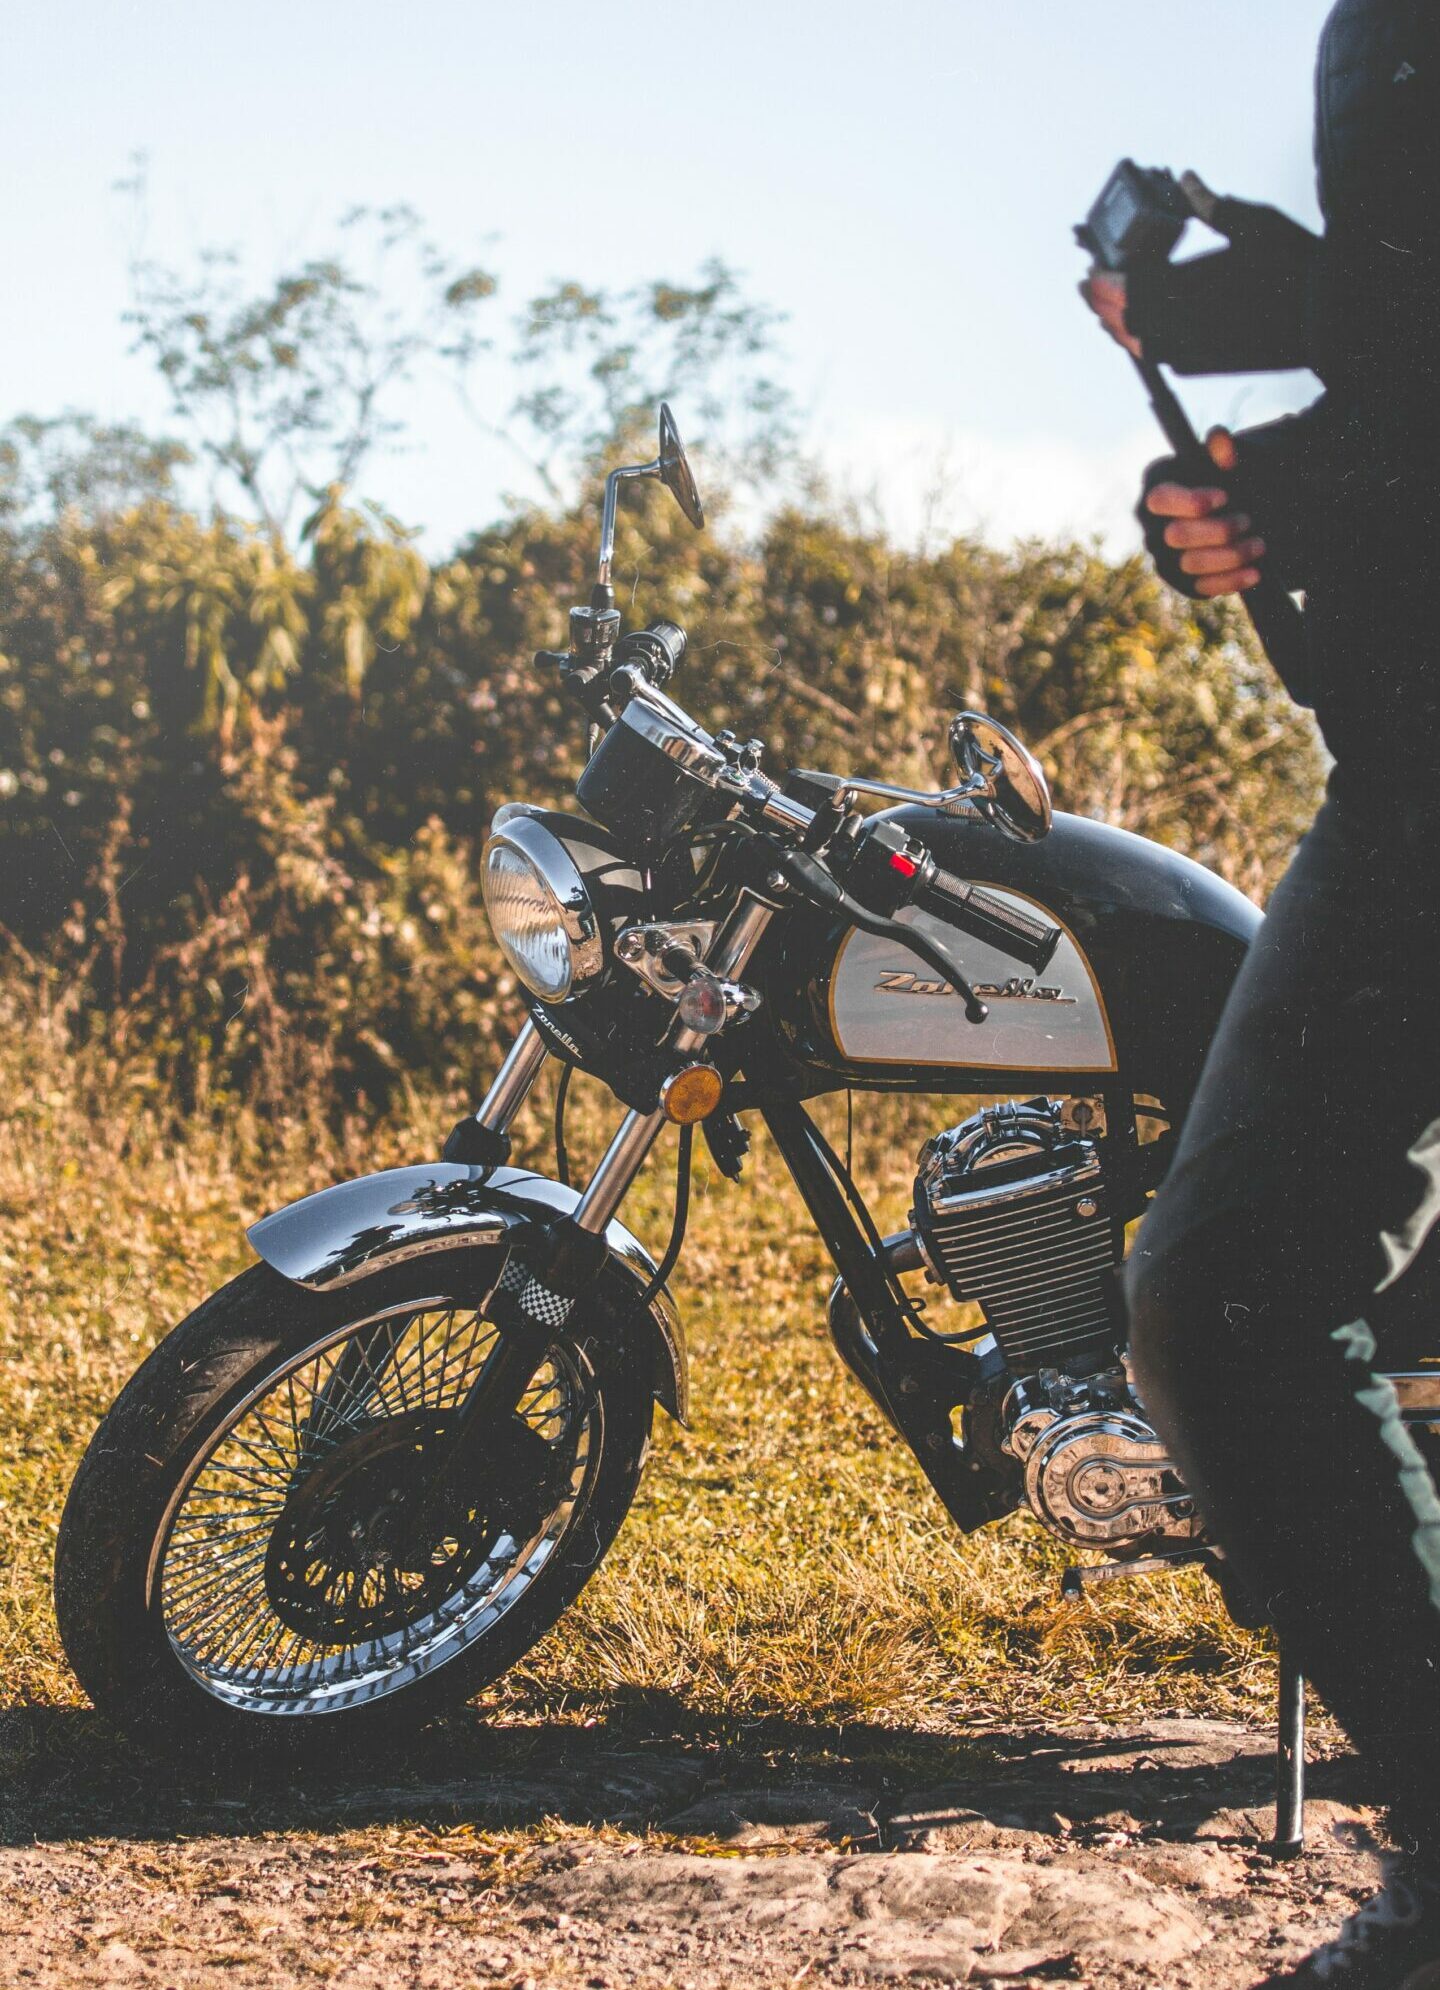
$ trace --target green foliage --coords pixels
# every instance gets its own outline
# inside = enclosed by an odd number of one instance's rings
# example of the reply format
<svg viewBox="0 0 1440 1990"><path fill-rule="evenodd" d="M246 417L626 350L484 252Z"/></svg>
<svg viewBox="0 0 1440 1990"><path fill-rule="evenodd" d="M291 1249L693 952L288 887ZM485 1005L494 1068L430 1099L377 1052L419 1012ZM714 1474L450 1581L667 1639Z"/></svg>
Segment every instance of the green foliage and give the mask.
<svg viewBox="0 0 1440 1990"><path fill-rule="evenodd" d="M133 323L169 387L183 442L70 416L14 422L0 434L0 921L42 1004L77 1038L145 1057L183 1103L249 1097L277 1105L312 1083L340 1102L383 1099L412 1072L462 1084L507 991L471 882L489 811L510 797L565 804L581 765L583 730L531 656L564 640L566 610L590 592L602 472L623 453L650 452L656 400L677 396L720 528L697 536L657 486L635 491L621 510L613 573L631 622L666 613L691 632L681 696L703 721L765 739L772 771L803 764L936 784L948 716L966 703L1014 725L1047 763L1060 803L1183 848L1256 894L1275 876L1316 801L1320 763L1312 729L1275 686L1235 608L1182 603L1138 559L1112 566L1084 545L905 549L827 514L820 499L773 512L753 544L725 529L725 483L768 482L794 443L787 400L773 378L774 321L722 266L617 293L565 281L523 309L513 355L519 397L494 429L535 460L548 500L511 513L433 566L394 519L346 490L394 425L390 393L422 359L469 367L497 279L440 255L406 208L352 214L334 248L252 291L225 254L184 273L139 266ZM192 464L209 464L252 517L186 504ZM293 542L283 528L302 490L313 508Z"/></svg>
<svg viewBox="0 0 1440 1990"><path fill-rule="evenodd" d="M257 292L250 291L235 251L208 251L190 271L143 260L132 269L136 347L151 357L169 392L173 416L196 438L196 453L216 474L215 492L223 500L232 493L275 534L284 530L302 493L330 482L352 485L372 453L401 427L390 407L393 392L424 359L440 357L464 372L484 345L475 311L495 294L498 280L486 270L458 268L429 241L414 210L398 206L379 210L357 208L343 218L336 250L281 271Z"/></svg>
<svg viewBox="0 0 1440 1990"><path fill-rule="evenodd" d="M48 420L24 415L0 429L0 522L12 530L59 517L66 509L77 509L92 519L109 517L149 498L175 496L175 471L191 461L189 450L180 443L149 437L131 424L103 424L74 411Z"/></svg>
<svg viewBox="0 0 1440 1990"><path fill-rule="evenodd" d="M6 848L0 916L26 954L72 992L74 1029L148 1045L187 1100L242 1091L278 1100L309 1077L378 1099L411 1070L456 1079L458 1046L483 1041L499 979L473 885L478 839L495 804L517 796L564 804L581 765L581 729L530 656L561 639L566 608L589 588L595 508L518 517L431 569L395 523L329 492L291 554L268 533L151 502L89 523L75 513L0 550L0 793ZM615 571L640 615L674 614L693 636L681 694L702 719L765 737L772 766L818 765L930 782L941 776L945 719L961 701L1016 725L1048 764L1060 802L1187 850L1255 892L1277 871L1314 803L1319 764L1312 735L1256 659L1235 614L1180 604L1136 561L1110 567L1085 547L991 549L965 542L922 555L795 510L777 515L753 549L689 530L665 494L654 490L622 516Z"/></svg>

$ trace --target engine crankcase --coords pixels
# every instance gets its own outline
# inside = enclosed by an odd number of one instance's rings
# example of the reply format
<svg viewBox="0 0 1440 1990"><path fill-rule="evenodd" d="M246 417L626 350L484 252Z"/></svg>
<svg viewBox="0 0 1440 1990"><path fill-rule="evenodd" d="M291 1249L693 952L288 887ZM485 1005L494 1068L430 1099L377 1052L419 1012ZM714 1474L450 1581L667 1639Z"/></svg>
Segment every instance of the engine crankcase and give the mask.
<svg viewBox="0 0 1440 1990"><path fill-rule="evenodd" d="M1197 1541L1203 1532L1195 1508L1163 1444L1151 1426L1134 1410L1105 1406L1060 1413L1048 1409L1026 1412L1012 1427L1006 1446L1023 1463L1027 1500L1038 1519L1073 1546L1113 1549L1121 1546Z"/></svg>

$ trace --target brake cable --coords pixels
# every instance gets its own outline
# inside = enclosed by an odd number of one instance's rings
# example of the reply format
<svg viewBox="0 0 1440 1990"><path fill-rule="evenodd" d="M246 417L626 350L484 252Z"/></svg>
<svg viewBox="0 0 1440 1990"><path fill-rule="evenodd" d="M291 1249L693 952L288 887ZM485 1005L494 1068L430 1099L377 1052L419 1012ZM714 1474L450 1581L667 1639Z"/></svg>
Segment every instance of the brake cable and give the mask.
<svg viewBox="0 0 1440 1990"><path fill-rule="evenodd" d="M555 1102L554 1130L557 1181L566 1188L572 1186L568 1152L565 1140L565 1117L568 1092L575 1068L568 1060L564 1065L558 1083Z"/></svg>
<svg viewBox="0 0 1440 1990"><path fill-rule="evenodd" d="M989 1008L977 995L946 947L918 927L908 927L894 919L872 912L847 892L818 858L802 849L789 849L776 862L773 873L813 905L840 915L862 931L894 941L913 952L943 977L961 998L966 1020L974 1025L985 1022Z"/></svg>
<svg viewBox="0 0 1440 1990"><path fill-rule="evenodd" d="M684 1124L680 1127L677 1155L675 1206L671 1232L665 1251L653 1274L639 1295L638 1304L642 1309L647 1306L657 1291L664 1286L674 1269L683 1248L689 1214L694 1124Z"/></svg>

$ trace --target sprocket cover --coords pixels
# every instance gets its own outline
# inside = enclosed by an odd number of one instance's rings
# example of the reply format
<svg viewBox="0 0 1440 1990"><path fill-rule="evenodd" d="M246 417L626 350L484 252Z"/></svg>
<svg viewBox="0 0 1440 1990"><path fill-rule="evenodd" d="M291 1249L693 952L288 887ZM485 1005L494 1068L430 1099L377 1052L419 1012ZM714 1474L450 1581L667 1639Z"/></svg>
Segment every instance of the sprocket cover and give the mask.
<svg viewBox="0 0 1440 1990"><path fill-rule="evenodd" d="M1056 1534L1077 1547L1110 1548L1199 1540L1203 1525L1162 1441L1142 1416L1121 1408L1103 1406L1066 1415L1045 1411L1025 1417L1011 1434L1010 1448L1023 1459L1027 1499L1034 1513Z"/></svg>

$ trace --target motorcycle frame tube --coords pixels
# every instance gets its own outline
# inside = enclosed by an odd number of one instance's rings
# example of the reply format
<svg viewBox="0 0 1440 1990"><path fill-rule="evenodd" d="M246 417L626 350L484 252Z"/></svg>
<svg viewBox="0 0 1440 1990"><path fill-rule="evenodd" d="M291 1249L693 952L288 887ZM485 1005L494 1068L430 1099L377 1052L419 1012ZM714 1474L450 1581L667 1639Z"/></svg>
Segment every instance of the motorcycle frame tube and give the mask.
<svg viewBox="0 0 1440 1990"><path fill-rule="evenodd" d="M854 1301L875 1345L898 1355L907 1349L911 1338L893 1293L885 1266L876 1258L842 1191L812 1139L810 1118L798 1102L770 1103L761 1108L761 1116L846 1287ZM850 1352L841 1348L848 1365L852 1365ZM880 1385L866 1381L873 1394Z"/></svg>
<svg viewBox="0 0 1440 1990"><path fill-rule="evenodd" d="M1004 1514L1015 1502L959 1455L951 1438L949 1414L938 1420L929 1408L923 1378L914 1365L924 1356L905 1322L887 1274L887 1260L874 1252L814 1137L812 1125L802 1106L792 1100L762 1107L762 1115L841 1277L849 1304L831 1302L830 1323L837 1350L909 1448L952 1519L967 1533ZM899 1383L905 1402L891 1399L886 1372ZM921 1384L910 1394L912 1380Z"/></svg>
<svg viewBox="0 0 1440 1990"><path fill-rule="evenodd" d="M483 1100L473 1115L478 1124L495 1133L505 1133L527 1098L541 1070L551 1053L533 1020L527 1018L504 1060Z"/></svg>

